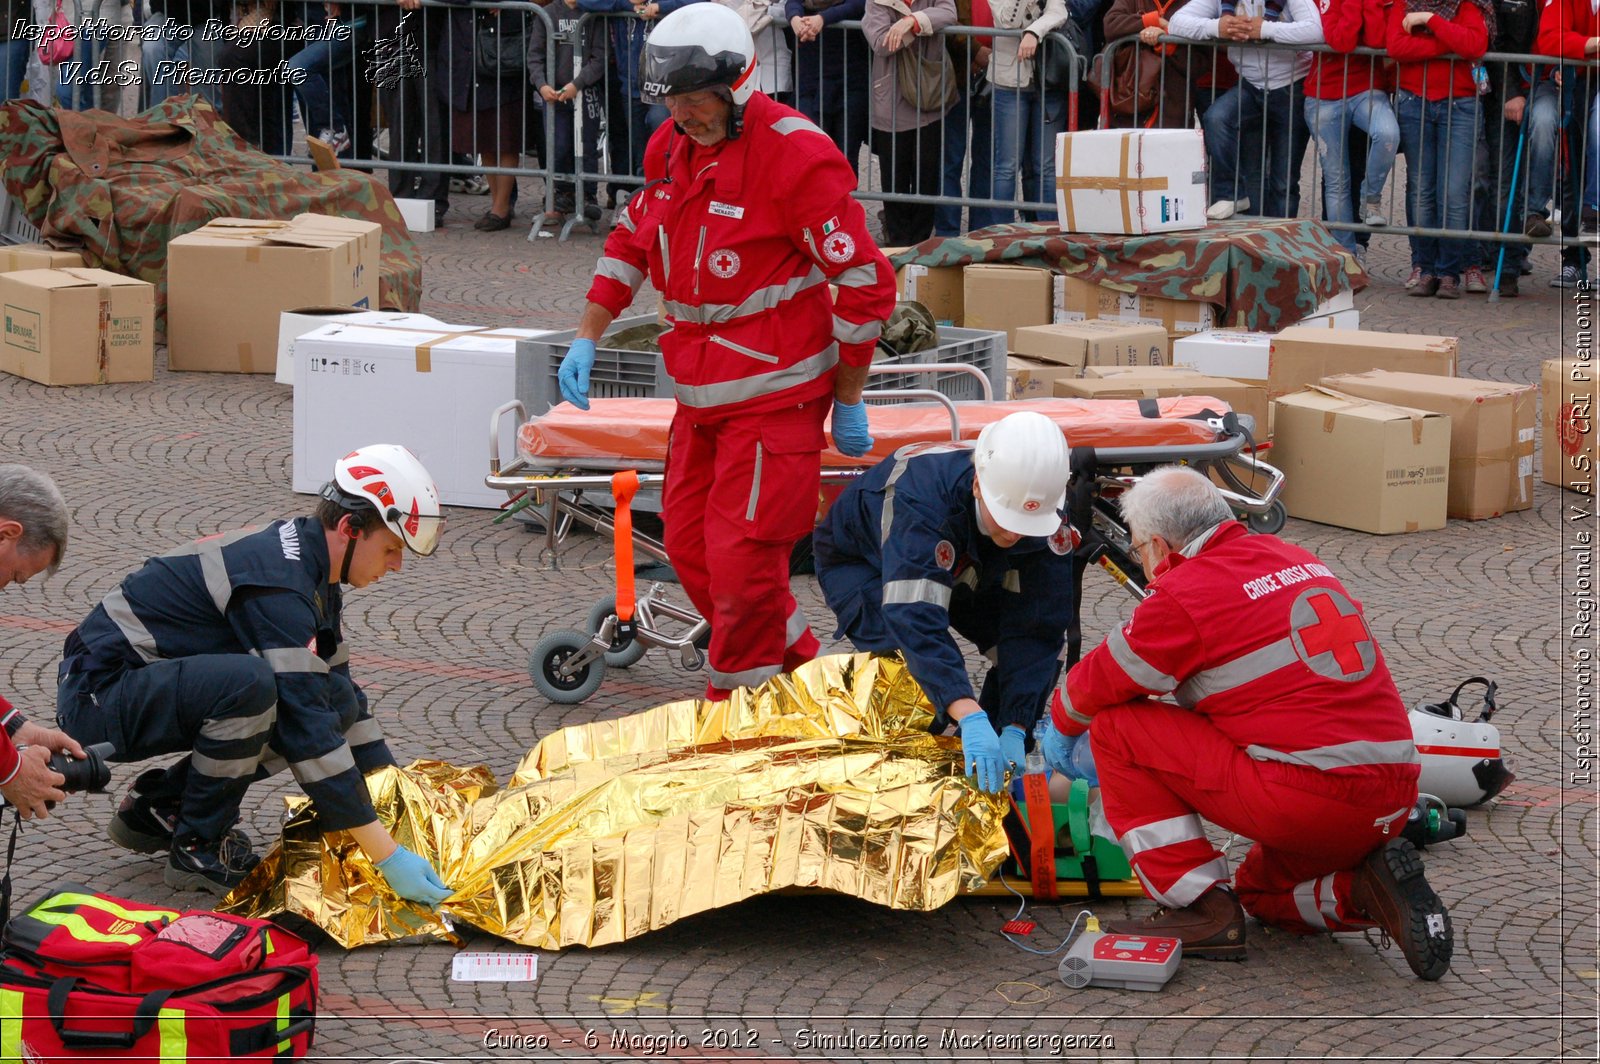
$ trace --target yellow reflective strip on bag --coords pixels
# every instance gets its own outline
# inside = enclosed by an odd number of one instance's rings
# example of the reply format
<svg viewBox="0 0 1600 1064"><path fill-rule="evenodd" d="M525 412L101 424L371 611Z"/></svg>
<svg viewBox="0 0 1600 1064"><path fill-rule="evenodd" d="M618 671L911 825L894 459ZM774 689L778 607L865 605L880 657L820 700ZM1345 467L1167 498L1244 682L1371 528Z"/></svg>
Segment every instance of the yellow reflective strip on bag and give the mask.
<svg viewBox="0 0 1600 1064"><path fill-rule="evenodd" d="M64 893L52 897L46 904L25 914L40 923L64 927L72 937L81 941L98 943L137 944L145 936L135 933L113 934L96 930L79 913L58 911L59 907L68 906L95 909L131 923L140 924L154 920L178 918L179 913L173 910L155 909L144 910L128 909L111 900L90 895L74 893Z"/></svg>
<svg viewBox="0 0 1600 1064"><path fill-rule="evenodd" d="M277 1013L278 1017L277 1030L281 1032L288 1029L290 1025L290 994L284 994L277 999ZM279 1054L289 1052L292 1046L292 1040L286 1039L278 1043L277 1050Z"/></svg>
<svg viewBox="0 0 1600 1064"><path fill-rule="evenodd" d="M158 1014L159 1051L161 1064L185 1064L188 1059L188 1047L185 1014L182 1009L170 1008L162 1008Z"/></svg>
<svg viewBox="0 0 1600 1064"><path fill-rule="evenodd" d="M21 1061L21 1033L23 1022L24 1001L22 992L12 990L0 990L0 1060L9 1061Z"/></svg>

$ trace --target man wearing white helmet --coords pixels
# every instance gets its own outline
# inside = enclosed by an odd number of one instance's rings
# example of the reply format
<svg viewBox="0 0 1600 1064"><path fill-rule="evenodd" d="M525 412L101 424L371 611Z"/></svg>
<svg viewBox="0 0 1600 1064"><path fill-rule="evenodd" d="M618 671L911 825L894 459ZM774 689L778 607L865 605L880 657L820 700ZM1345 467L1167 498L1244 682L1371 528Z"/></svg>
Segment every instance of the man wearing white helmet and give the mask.
<svg viewBox="0 0 1600 1064"><path fill-rule="evenodd" d="M645 153L645 185L622 210L597 266L587 305L558 377L564 399L586 410L596 343L649 277L672 327L659 341L679 406L671 431L663 511L666 546L685 591L712 626L707 698L723 698L734 687L752 686L814 657L819 647L788 589L789 550L814 524L826 420L831 407L833 442L845 455L863 455L872 444L861 394L873 348L895 301L893 273L867 231L864 212L854 198L857 176L832 141L810 120L754 90L755 49L744 19L722 4L694 3L664 17L645 45L641 77L643 98L666 105L673 119L656 130Z"/></svg>
<svg viewBox="0 0 1600 1064"><path fill-rule="evenodd" d="M112 742L122 762L186 752L174 766L142 773L110 822L108 833L118 845L143 853L167 853L166 882L174 888L229 893L258 861L245 834L233 827L249 784L287 766L316 807L323 831L348 830L401 897L435 906L451 893L425 859L398 845L377 820L362 774L395 761L361 690L351 679L341 626L342 586L364 587L401 568L405 550L427 557L437 548L444 521L435 484L415 456L401 446L382 444L359 449L341 459L313 515L205 538L149 560L108 594L66 640L57 698L58 719L68 733L85 742Z"/></svg>
<svg viewBox="0 0 1600 1064"><path fill-rule="evenodd" d="M855 480L836 502L814 537L817 576L841 630L861 652L899 651L936 709L935 733L954 722L960 731L966 769L983 791L999 792L1008 770L1021 773L1026 745L1054 684L1073 608L1073 534L1062 513L1069 474L1069 447L1061 429L1042 414L1021 411L985 427L976 442L908 445ZM954 627L992 662L980 694L975 697L964 658L950 631Z"/></svg>

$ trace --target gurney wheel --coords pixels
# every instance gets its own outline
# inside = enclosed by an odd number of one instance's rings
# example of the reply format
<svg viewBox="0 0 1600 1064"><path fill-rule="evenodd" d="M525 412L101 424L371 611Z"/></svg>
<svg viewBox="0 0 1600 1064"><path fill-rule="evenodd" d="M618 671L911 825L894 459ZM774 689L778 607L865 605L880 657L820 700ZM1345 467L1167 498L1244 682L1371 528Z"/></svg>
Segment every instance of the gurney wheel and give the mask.
<svg viewBox="0 0 1600 1064"><path fill-rule="evenodd" d="M641 659L648 648L636 638L625 644L620 644L614 640L612 644L613 649L604 654L606 666L616 668L627 668ZM614 597L609 597L598 602L588 615L586 626L589 632L597 634L607 618L615 614L616 605Z"/></svg>
<svg viewBox="0 0 1600 1064"><path fill-rule="evenodd" d="M1268 511L1263 514L1247 514L1247 525L1254 532L1264 534L1278 534L1286 525L1287 513L1286 508L1281 501L1274 501Z"/></svg>
<svg viewBox="0 0 1600 1064"><path fill-rule="evenodd" d="M600 661L594 661L570 677L562 677L558 671L563 662L586 646L590 640L587 634L574 630L557 630L541 638L530 655L529 672L535 688L549 701L560 704L574 704L583 702L597 691L604 679L605 665Z"/></svg>

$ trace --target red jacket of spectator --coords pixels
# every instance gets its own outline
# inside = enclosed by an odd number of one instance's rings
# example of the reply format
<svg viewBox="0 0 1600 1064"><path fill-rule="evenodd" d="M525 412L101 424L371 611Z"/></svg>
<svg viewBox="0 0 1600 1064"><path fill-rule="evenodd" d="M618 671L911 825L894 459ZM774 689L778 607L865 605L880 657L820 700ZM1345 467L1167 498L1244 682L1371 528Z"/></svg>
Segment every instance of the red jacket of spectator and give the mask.
<svg viewBox="0 0 1600 1064"><path fill-rule="evenodd" d="M1392 91L1393 81L1382 56L1353 56L1316 53L1304 89L1306 97L1325 100L1337 100L1353 97L1375 88L1384 92ZM1326 0L1321 15L1325 43L1337 52L1348 53L1360 47L1383 50L1387 44L1389 9L1400 0Z"/></svg>
<svg viewBox="0 0 1600 1064"><path fill-rule="evenodd" d="M1476 96L1477 90L1471 67L1487 52L1488 30L1481 11L1469 0L1461 0L1453 18L1448 20L1436 14L1419 33L1409 33L1402 27L1407 11L1404 2L1395 2L1390 9L1387 43L1389 53L1398 63L1397 82L1400 89L1434 100Z"/></svg>
<svg viewBox="0 0 1600 1064"><path fill-rule="evenodd" d="M20 766L21 758L10 736L10 732L19 724L20 711L16 710L4 697L0 695L0 785L10 784Z"/></svg>
<svg viewBox="0 0 1600 1064"><path fill-rule="evenodd" d="M1305 765L1325 771L1391 778L1392 766L1418 763L1406 709L1359 608L1330 570L1308 552L1269 535L1251 535L1241 523L1230 520L1166 559L1128 621L1066 673L1052 701L1052 724L1067 736L1084 733L1097 713L1120 707L1136 708L1164 695L1208 718L1229 739L1255 758Z"/></svg>
<svg viewBox="0 0 1600 1064"><path fill-rule="evenodd" d="M1541 14L1536 43L1537 54L1573 59L1595 58L1586 52L1588 39L1600 35L1600 11L1590 6L1589 0L1547 0Z"/></svg>

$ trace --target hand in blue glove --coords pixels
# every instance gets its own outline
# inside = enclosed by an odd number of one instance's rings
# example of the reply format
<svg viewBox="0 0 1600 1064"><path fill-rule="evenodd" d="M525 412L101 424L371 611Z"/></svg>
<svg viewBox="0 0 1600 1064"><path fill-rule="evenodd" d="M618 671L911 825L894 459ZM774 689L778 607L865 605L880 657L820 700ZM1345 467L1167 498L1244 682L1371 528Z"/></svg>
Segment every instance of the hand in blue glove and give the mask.
<svg viewBox="0 0 1600 1064"><path fill-rule="evenodd" d="M561 394L564 399L581 410L588 410L590 406L588 397L590 382L590 374L596 358L596 350L594 340L580 338L574 340L562 361L558 375L558 381Z"/></svg>
<svg viewBox="0 0 1600 1064"><path fill-rule="evenodd" d="M975 712L961 719L959 725L966 774L973 778L980 790L991 793L1000 793L1004 788L1006 764L1000 741L986 715L981 712Z"/></svg>
<svg viewBox="0 0 1600 1064"><path fill-rule="evenodd" d="M1052 725L1044 729L1042 747L1043 755L1047 766L1051 771L1071 779L1077 777L1073 764L1073 751L1078 737L1068 737Z"/></svg>
<svg viewBox="0 0 1600 1064"><path fill-rule="evenodd" d="M1003 760L1008 763L1013 776L1019 779L1025 771L1026 756L1025 752L1026 732L1020 725L1013 724L1005 727L1000 734L1000 741Z"/></svg>
<svg viewBox="0 0 1600 1064"><path fill-rule="evenodd" d="M863 400L850 405L835 400L832 415L832 434L835 447L842 454L848 457L859 457L865 454L873 447L874 439L870 434L866 406Z"/></svg>
<svg viewBox="0 0 1600 1064"><path fill-rule="evenodd" d="M390 887L402 898L435 908L454 892L441 880L432 865L424 858L402 846L397 846L396 850L387 858L374 865L384 875Z"/></svg>

